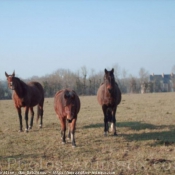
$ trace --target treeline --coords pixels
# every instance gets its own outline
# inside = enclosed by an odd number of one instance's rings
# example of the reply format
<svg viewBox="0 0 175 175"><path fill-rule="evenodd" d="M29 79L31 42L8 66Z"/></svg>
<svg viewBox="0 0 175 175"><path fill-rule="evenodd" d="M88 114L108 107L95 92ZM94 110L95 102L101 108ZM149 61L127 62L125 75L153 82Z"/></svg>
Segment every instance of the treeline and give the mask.
<svg viewBox="0 0 175 175"><path fill-rule="evenodd" d="M44 89L45 93L45 97L53 97L57 91L63 88L70 88L75 90L78 94L79 95L96 95L97 91L98 88L103 81L104 71L104 70L101 71L97 73L96 74L94 70L88 71L86 67L82 67L80 70L75 73L68 70L63 69L59 69L53 73L42 77L36 77L36 76L26 80L20 79L26 82L33 81L37 81L41 83ZM118 66L114 68L116 82L118 83L122 93L140 93L141 89L141 84L143 81L147 81L149 75L145 69L141 68L139 72L139 78L135 77L131 75L128 76L127 72L125 70L121 71L119 70ZM5 81L0 81L0 99L11 99L11 91L7 86L7 82Z"/></svg>

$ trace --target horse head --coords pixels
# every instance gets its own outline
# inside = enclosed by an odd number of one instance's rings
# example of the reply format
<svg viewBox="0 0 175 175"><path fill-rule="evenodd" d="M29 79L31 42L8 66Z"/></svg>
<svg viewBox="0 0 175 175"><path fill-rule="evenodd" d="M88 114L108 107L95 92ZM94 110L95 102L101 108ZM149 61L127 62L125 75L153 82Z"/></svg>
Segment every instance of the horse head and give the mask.
<svg viewBox="0 0 175 175"><path fill-rule="evenodd" d="M64 93L64 98L65 102L64 106L64 110L66 114L67 118L67 119L70 123L74 117L75 113L75 93L73 91L69 91L67 89Z"/></svg>
<svg viewBox="0 0 175 175"><path fill-rule="evenodd" d="M12 75L10 75L5 72L5 75L7 78L8 85L10 89L14 90L15 89L14 84L15 70Z"/></svg>
<svg viewBox="0 0 175 175"><path fill-rule="evenodd" d="M109 91L112 90L112 89L115 85L115 83L114 70L112 67L111 71L109 71L105 69L104 72L105 72L104 79L104 83L106 86L106 87Z"/></svg>

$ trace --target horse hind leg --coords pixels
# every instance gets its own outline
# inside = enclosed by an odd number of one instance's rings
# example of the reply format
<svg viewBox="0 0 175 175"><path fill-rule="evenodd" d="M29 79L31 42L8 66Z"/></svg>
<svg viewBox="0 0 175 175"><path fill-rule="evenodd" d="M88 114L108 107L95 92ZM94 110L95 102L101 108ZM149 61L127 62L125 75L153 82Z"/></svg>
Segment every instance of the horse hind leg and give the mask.
<svg viewBox="0 0 175 175"><path fill-rule="evenodd" d="M29 129L32 129L33 125L34 113L33 107L31 107L30 110L31 114L31 118L30 122Z"/></svg>
<svg viewBox="0 0 175 175"><path fill-rule="evenodd" d="M25 110L25 117L26 125L26 129L25 129L27 133L29 128L28 125L28 115L29 107L26 107Z"/></svg>
<svg viewBox="0 0 175 175"><path fill-rule="evenodd" d="M39 128L42 128L43 122L43 114L44 110L43 112L43 107L39 105L38 104L37 113L37 124L40 117L40 121Z"/></svg>
<svg viewBox="0 0 175 175"><path fill-rule="evenodd" d="M43 111L44 113L43 108L40 108L40 118L41 116L40 121L40 126L39 124L40 128L42 128L43 124Z"/></svg>

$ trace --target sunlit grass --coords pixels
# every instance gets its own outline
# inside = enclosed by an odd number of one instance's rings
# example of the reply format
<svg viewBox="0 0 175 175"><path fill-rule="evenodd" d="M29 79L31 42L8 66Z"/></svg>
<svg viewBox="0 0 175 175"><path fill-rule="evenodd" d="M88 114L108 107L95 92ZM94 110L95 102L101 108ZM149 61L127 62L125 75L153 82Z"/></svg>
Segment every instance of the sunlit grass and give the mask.
<svg viewBox="0 0 175 175"><path fill-rule="evenodd" d="M0 101L0 138L1 142L0 147L0 171L10 170L11 171L30 171L35 170L50 173L54 171L86 171L91 173L96 171L109 172L114 172L117 174L175 174L175 136L175 106L174 101L175 97L175 93L161 93L159 94L132 94L122 95L122 99L121 103L118 107L117 114L117 128L118 136L114 137L111 132L107 137L103 137L103 116L101 108L98 104L95 96L84 96L80 97L81 103L81 108L77 122L77 128L75 136L77 147L73 149L69 139L65 145L61 144L60 127L60 123L56 116L53 106L53 98L49 98L45 99L44 110L44 121L43 128L40 130L35 122L32 130L27 133L18 133L19 127L19 123L16 111L12 100L4 100ZM24 116L23 118L23 125L25 126Z"/></svg>

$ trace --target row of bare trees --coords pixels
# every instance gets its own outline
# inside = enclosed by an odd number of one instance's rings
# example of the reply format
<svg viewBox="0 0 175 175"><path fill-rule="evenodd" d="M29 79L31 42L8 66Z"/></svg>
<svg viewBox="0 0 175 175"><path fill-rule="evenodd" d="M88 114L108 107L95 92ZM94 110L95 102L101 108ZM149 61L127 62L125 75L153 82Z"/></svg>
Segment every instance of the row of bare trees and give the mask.
<svg viewBox="0 0 175 175"><path fill-rule="evenodd" d="M63 69L59 69L51 74L41 77L36 77L36 76L26 80L24 80L25 82L34 81L39 81L43 86L45 92L45 96L48 97L53 97L55 93L59 90L63 88L71 88L75 90L79 95L96 95L97 90L100 85L103 81L104 71L101 71L97 73L93 69L89 71L84 65L80 70L75 73L68 70ZM139 72L139 78L127 74L127 71L123 70L121 71L119 66L115 65L114 67L115 77L118 84L123 94L124 93L139 93L140 91L142 81L148 81L149 74L148 73L144 68L141 68ZM2 81L0 81L0 99L7 99L11 98L11 92L8 88L6 82Z"/></svg>

